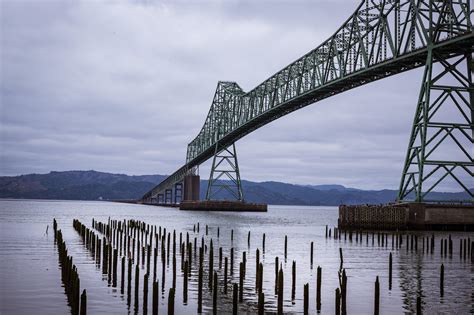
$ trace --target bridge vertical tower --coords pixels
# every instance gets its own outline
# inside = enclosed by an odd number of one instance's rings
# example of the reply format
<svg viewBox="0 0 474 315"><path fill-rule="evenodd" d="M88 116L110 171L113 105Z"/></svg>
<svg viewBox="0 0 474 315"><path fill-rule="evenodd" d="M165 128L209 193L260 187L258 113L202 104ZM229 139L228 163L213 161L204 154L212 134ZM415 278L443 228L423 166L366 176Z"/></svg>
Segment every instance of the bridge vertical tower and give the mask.
<svg viewBox="0 0 474 315"><path fill-rule="evenodd" d="M215 153L213 159L211 171L206 196L206 200L212 200L219 192L223 191L229 193L234 198L239 201L244 201L241 183L240 174L235 146L235 143L228 147L220 147L218 143L215 144Z"/></svg>
<svg viewBox="0 0 474 315"><path fill-rule="evenodd" d="M466 185L470 180L472 184L474 165L473 157L474 129L474 95L473 74L474 68L472 51L456 57L448 58L440 57L430 43L420 92L401 180L398 197L398 201L430 202L429 193L446 182L456 183L460 190L464 191L471 199L466 202L472 202L474 195ZM431 39L437 35L433 32ZM459 202L464 200L454 200Z"/></svg>

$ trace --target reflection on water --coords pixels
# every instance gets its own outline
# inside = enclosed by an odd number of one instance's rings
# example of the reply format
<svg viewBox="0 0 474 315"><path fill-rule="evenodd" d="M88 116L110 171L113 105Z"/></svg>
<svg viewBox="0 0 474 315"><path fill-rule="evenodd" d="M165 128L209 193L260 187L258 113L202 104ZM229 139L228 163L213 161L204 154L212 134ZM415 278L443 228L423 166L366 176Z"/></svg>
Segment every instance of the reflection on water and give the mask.
<svg viewBox="0 0 474 315"><path fill-rule="evenodd" d="M400 249L392 248L391 239L383 246L364 235L362 240L325 238L325 225L335 226L337 222L337 207L269 206L269 213L185 212L169 208L102 202L56 201L17 201L1 200L0 205L0 314L57 314L70 312L61 282L57 251L53 242L52 219L56 219L81 277L81 288L87 288L89 313L133 313L134 275L131 284L132 300L130 309L127 302L127 288L121 294L120 285L116 288L111 286L90 251L85 248L79 235L71 226L74 217L91 228L92 218L105 223L109 218L121 220L136 219L171 230L176 229L179 254L179 233L189 233L191 242L196 236L198 248L203 236L206 244L213 240L214 248L214 267L222 284L223 266L219 269L218 250L222 246L223 257L230 257L230 248L234 248L234 272L230 276L227 296L221 287L218 293L218 312L230 312L232 308L232 283L239 283L238 265L245 250L247 258L246 275L244 282L244 302L239 305L241 312L255 312L257 304L255 284L256 266L256 248L260 249L260 260L263 264L263 290L265 294L265 310L276 312L275 277L275 256L279 257L285 275L284 309L285 313L303 313L303 285L309 283L309 313L316 313L316 266L322 266L322 314L335 313L334 292L338 286L339 248L343 249L347 280L347 313L364 314L373 313L374 282L377 275L380 279L380 302L382 314L415 313L417 296L421 296L424 313L466 314L474 312L474 271L470 256L464 258L459 256L459 239L469 237L474 240L473 233L451 232L454 246L453 255L441 256L439 240L448 237L449 233L435 232L436 246L433 254L426 252L419 243L417 250L406 250L404 244ZM192 314L197 312L198 253L192 262L193 266L189 280L187 302L183 303L183 281L180 257L178 253L177 268L175 310L177 314ZM163 270L160 256L157 257L157 277L160 286L159 313L166 312L169 289L172 285L172 258ZM212 312L212 295L208 289L208 251L204 260L203 312ZM297 264L295 301L291 301L291 270L293 259ZM142 313L143 281L147 266L140 263L139 313ZM441 263L445 265L444 296L440 298L439 273ZM388 258L391 251L393 255L393 272L392 289L389 291ZM314 265L310 264L310 242L314 242ZM288 256L284 259L284 236L288 235ZM149 281L148 310L151 313L152 289ZM422 238L431 236L431 233L417 233L420 244ZM200 233L193 233L193 225L200 223ZM262 251L262 233L266 234L265 251ZM247 240L248 230L252 233L249 247ZM209 234L205 235L205 224L209 225ZM121 267L119 263L118 274L120 284ZM235 237L231 241L231 229ZM151 270L154 264L152 255Z"/></svg>

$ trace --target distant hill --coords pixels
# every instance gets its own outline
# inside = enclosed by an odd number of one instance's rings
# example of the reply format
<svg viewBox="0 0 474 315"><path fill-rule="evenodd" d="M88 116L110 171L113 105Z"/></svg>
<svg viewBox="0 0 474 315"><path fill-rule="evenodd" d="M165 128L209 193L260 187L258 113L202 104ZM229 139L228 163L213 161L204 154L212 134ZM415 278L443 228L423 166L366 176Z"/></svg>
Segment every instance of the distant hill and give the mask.
<svg viewBox="0 0 474 315"><path fill-rule="evenodd" d="M152 175L132 176L121 174L115 174L92 171L67 171L65 172L51 172L47 174L33 174L17 176L0 177L0 198L35 199L91 200L100 200L137 199L167 177L163 175ZM296 185L279 182L260 182L242 181L245 201L285 205L328 205L351 204L363 204L367 203L374 204L391 202L395 200L398 191L392 190L377 190L371 191L345 187L341 185ZM433 193L430 198L439 199L468 199L467 193ZM207 186L207 180L201 180L201 198L204 198ZM226 198L223 193L218 198Z"/></svg>

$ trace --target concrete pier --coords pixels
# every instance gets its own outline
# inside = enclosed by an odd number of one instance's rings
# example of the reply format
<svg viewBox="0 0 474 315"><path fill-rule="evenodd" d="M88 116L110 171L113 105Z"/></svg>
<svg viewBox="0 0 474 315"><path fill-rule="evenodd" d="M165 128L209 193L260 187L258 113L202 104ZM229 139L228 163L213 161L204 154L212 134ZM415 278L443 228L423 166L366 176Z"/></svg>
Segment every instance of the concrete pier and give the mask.
<svg viewBox="0 0 474 315"><path fill-rule="evenodd" d="M408 203L406 204L368 205L341 205L339 208L339 215L338 226L342 229L401 230L451 230L474 231L474 205Z"/></svg>
<svg viewBox="0 0 474 315"><path fill-rule="evenodd" d="M181 202L179 209L182 210L189 210L212 211L226 211L249 212L267 212L267 204L261 204L249 203L237 201L229 201L213 200L211 201L185 201Z"/></svg>

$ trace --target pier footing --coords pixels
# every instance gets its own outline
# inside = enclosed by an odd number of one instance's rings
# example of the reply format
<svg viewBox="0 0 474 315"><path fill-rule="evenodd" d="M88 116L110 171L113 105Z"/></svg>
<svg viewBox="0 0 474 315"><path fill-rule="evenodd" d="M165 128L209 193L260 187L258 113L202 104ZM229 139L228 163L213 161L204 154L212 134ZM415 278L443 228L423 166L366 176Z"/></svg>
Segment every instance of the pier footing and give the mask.
<svg viewBox="0 0 474 315"><path fill-rule="evenodd" d="M179 208L181 210L211 211L225 211L248 212L267 212L267 204L262 204L248 203L236 201L228 201L212 200L210 201L181 201Z"/></svg>
<svg viewBox="0 0 474 315"><path fill-rule="evenodd" d="M404 204L370 205L340 205L339 212L338 226L342 229L359 229L382 230L447 230L474 231L474 205L408 203Z"/></svg>

